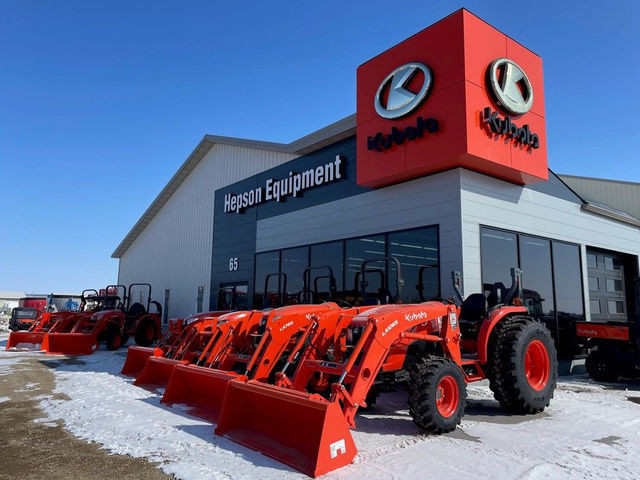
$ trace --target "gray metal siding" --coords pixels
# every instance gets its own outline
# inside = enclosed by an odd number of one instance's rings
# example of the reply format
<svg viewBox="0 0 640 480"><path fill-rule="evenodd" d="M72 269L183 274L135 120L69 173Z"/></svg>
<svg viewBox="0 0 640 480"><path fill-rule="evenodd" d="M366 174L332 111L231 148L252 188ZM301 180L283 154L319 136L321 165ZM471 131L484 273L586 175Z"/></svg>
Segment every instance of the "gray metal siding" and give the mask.
<svg viewBox="0 0 640 480"><path fill-rule="evenodd" d="M228 145L216 144L184 181L163 207L122 256L119 268L119 283L146 282L153 284L153 298L162 303L165 288L170 288L170 302L169 317L183 316L195 311L198 285L205 285L204 305L208 305L211 274L212 236L214 217L214 193L216 189L226 186L293 159L295 155Z"/></svg>
<svg viewBox="0 0 640 480"><path fill-rule="evenodd" d="M256 251L258 252L347 238L352 237L430 225L439 225L440 240L441 282L443 295L451 297L450 271L462 269L459 168L457 169L349 197L258 221L256 237Z"/></svg>
<svg viewBox="0 0 640 480"><path fill-rule="evenodd" d="M591 202L602 203L640 219L640 184L636 183L612 181L601 179L595 179L563 175L559 175L562 180L586 200Z"/></svg>
<svg viewBox="0 0 640 480"><path fill-rule="evenodd" d="M640 255L640 228L614 221L598 215L582 211L578 203L549 194L562 183L552 177L546 186L539 185L534 189L515 185L463 169L461 177L461 203L465 293L481 291L480 242L480 226L484 225L531 234L574 243L581 245L583 268L583 283L587 285L586 246L602 248L635 255ZM588 316L588 289L585 289L585 307Z"/></svg>

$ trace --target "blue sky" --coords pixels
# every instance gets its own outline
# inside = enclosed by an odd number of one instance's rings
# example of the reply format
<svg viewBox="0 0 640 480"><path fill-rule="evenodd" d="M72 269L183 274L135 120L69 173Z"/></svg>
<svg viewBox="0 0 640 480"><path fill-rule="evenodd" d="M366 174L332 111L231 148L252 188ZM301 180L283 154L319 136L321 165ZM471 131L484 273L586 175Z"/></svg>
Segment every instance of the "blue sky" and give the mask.
<svg viewBox="0 0 640 480"><path fill-rule="evenodd" d="M355 112L355 70L358 65L463 6L541 55L544 61L549 164L556 172L640 182L639 133L634 119L640 108L639 7L637 2L542 1L518 4L511 2L391 2L387 1L259 2L115 2L3 0L0 4L0 258L0 289L18 289L30 292L75 291L116 281L118 262L109 256L205 133L288 142Z"/></svg>

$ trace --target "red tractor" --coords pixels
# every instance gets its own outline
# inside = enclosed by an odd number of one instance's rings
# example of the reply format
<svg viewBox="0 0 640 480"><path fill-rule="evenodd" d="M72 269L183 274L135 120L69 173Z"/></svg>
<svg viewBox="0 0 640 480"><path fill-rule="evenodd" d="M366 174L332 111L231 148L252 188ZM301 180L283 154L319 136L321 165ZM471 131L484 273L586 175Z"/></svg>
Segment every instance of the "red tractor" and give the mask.
<svg viewBox="0 0 640 480"><path fill-rule="evenodd" d="M437 300L416 304L376 306L352 316L319 319L311 324L310 342L298 353L295 348L272 386L258 380L237 379L229 382L221 408L216 433L261 452L314 477L351 463L357 451L348 429L355 428L356 412L376 400L371 393L379 385L397 382L399 387L407 389L409 411L415 424L425 431L438 434L454 430L464 414L467 384L488 378L495 397L504 408L514 413L527 414L543 411L553 397L557 376L556 347L547 328L530 316L521 299L521 271L512 269L513 283L509 291L498 283L489 297L496 302L490 305L483 294L473 294L462 300L460 274L454 274L455 289L461 301L459 306L452 300Z"/></svg>
<svg viewBox="0 0 640 480"><path fill-rule="evenodd" d="M634 291L635 307L634 315L627 324L614 323L576 322L576 333L578 337L588 338L586 345L589 350L585 365L588 373L595 381L616 382L621 376L633 378L640 376L640 278L635 278L634 283Z"/></svg>
<svg viewBox="0 0 640 480"><path fill-rule="evenodd" d="M149 346L157 339L161 339L161 327L162 307L158 302L150 300L151 294L151 285L144 283L129 284L128 292L124 285L115 285L107 287L107 291L117 291L117 295L109 295L114 301L110 307L94 313L90 316L81 316L70 331L46 333L42 342L42 348L48 353L53 353L73 355L87 355L98 349L100 342L105 342L108 350L116 350L126 343L129 337L133 336L137 345ZM140 301L133 301L133 290L137 287L141 298L146 298L146 306ZM152 304L156 311L150 314L149 309Z"/></svg>

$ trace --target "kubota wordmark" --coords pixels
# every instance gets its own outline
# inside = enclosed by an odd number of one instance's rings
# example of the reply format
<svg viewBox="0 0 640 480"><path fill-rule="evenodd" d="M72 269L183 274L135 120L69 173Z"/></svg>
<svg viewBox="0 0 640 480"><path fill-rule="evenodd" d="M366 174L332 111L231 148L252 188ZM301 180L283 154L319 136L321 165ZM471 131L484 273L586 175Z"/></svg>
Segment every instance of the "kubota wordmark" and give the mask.
<svg viewBox="0 0 640 480"><path fill-rule="evenodd" d="M304 350L290 379L283 371L278 375L277 386L254 380L231 381L227 386L216 433L273 457L311 476L317 476L350 463L357 451L349 430L354 427L357 409L367 405L367 397L377 382L405 370L410 378L407 383L409 411L415 423L426 432L439 433L455 430L464 412L467 383L488 378L496 399L508 410L519 413L538 413L548 405L555 389L557 374L556 350L551 335L543 325L529 316L518 295L521 289L520 272L514 269L512 288L492 298L503 298L502 303L489 307L483 294L471 294L458 306L451 302L435 301L409 305L390 305L375 307L350 318L347 326L335 324L343 330L312 335L311 342ZM459 276L455 276L455 286L461 300ZM317 358L314 348L320 351L325 358ZM468 332L464 344L461 330Z"/></svg>

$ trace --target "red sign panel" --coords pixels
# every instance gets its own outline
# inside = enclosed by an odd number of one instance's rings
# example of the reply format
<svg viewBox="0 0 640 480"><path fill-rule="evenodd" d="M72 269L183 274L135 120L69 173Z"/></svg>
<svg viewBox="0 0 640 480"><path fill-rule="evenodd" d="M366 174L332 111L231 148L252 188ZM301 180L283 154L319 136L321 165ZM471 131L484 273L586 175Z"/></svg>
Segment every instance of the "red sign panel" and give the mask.
<svg viewBox="0 0 640 480"><path fill-rule="evenodd" d="M527 184L548 179L544 111L544 96L541 58L463 8L360 66L357 72L357 184L378 187L457 167L463 167L519 184Z"/></svg>

